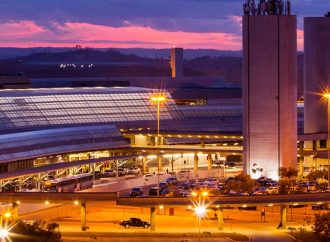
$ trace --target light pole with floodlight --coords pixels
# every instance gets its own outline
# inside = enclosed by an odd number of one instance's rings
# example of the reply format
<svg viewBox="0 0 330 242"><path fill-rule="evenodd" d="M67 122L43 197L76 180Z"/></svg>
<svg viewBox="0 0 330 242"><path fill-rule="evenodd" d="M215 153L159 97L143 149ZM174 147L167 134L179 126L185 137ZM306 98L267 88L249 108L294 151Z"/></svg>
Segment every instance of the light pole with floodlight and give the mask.
<svg viewBox="0 0 330 242"><path fill-rule="evenodd" d="M157 152L158 165L157 182L157 195L159 198L160 194L160 190L159 185L160 181L159 177L161 161L160 150L159 151L160 141L160 110L161 104L165 103L166 101L166 96L162 94L158 94L151 97L151 102L156 103L157 105Z"/></svg>
<svg viewBox="0 0 330 242"><path fill-rule="evenodd" d="M199 203L195 204L195 208L194 210L196 215L198 219L198 224L199 232L198 237L200 242L200 236L201 224L201 220L204 216L205 217L206 212L205 199L208 195L208 192L206 191L200 191L199 193L195 192L192 192L192 196L194 197L198 196L198 202Z"/></svg>

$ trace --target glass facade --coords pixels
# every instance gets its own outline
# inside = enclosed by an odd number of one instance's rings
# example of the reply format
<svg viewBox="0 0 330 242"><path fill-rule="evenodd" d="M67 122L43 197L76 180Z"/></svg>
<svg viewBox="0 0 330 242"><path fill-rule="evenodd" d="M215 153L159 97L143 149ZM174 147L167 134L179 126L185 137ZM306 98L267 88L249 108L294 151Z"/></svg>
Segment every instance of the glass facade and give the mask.
<svg viewBox="0 0 330 242"><path fill-rule="evenodd" d="M156 115L155 108L150 101L151 90L143 88L133 88L85 88L73 89L69 88L55 89L13 90L8 90L0 91L0 132L4 132L15 129L33 129L43 127L47 127L72 125L104 123L132 122L141 121L151 121L157 119ZM161 120L181 119L181 115L172 99L169 97L166 103L162 108L161 113Z"/></svg>

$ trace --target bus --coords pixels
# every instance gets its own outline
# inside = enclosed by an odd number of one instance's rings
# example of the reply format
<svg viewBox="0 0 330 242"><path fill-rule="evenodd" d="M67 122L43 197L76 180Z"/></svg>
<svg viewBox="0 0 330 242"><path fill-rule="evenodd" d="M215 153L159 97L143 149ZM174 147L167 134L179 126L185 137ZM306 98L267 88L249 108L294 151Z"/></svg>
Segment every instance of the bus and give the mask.
<svg viewBox="0 0 330 242"><path fill-rule="evenodd" d="M93 175L89 173L85 173L85 174L72 175L45 181L43 185L43 191L46 192L74 192L86 189L92 188L93 182Z"/></svg>

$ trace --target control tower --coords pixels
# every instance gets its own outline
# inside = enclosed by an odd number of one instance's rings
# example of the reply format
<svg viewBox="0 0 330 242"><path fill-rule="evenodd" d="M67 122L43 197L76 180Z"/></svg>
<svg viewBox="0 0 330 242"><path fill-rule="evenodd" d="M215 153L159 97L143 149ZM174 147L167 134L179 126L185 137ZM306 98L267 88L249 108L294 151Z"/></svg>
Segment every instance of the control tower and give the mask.
<svg viewBox="0 0 330 242"><path fill-rule="evenodd" d="M254 178L265 176L278 180L279 167L291 167L296 168L297 154L297 113L296 109L297 95L297 67L296 16L291 15L291 1L271 0L261 0L257 3L253 0L248 0L243 6L244 15L243 20L243 104L244 108L243 115L243 134L244 138L243 147L244 171Z"/></svg>
<svg viewBox="0 0 330 242"><path fill-rule="evenodd" d="M183 76L183 48L177 48L173 47L171 50L170 65L172 73L172 78L181 77Z"/></svg>

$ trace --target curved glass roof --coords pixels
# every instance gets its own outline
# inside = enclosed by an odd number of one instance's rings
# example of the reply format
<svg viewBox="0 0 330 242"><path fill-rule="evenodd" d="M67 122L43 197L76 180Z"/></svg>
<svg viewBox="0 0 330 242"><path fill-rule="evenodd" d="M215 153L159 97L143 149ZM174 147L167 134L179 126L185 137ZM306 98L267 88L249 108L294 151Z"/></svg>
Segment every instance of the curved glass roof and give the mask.
<svg viewBox="0 0 330 242"><path fill-rule="evenodd" d="M7 90L0 91L0 132L5 133L20 129L28 129L30 130L60 126L111 123L146 121L157 120L155 108L150 101L150 97L155 90L143 88L72 88L50 89ZM161 119L165 120L180 119L182 115L167 92L168 100L161 110Z"/></svg>
<svg viewBox="0 0 330 242"><path fill-rule="evenodd" d="M44 156L63 154L73 152L77 152L89 150L93 150L113 148L118 148L129 147L129 145L118 130L114 125L101 125L97 126L88 126L64 128L58 128L9 134L0 135L0 163L3 163L11 161L36 158Z"/></svg>

